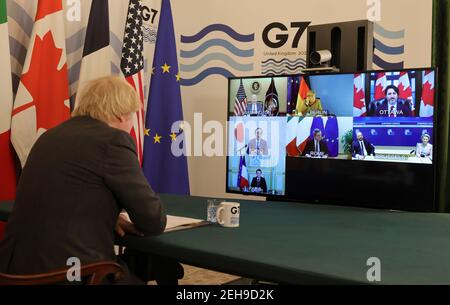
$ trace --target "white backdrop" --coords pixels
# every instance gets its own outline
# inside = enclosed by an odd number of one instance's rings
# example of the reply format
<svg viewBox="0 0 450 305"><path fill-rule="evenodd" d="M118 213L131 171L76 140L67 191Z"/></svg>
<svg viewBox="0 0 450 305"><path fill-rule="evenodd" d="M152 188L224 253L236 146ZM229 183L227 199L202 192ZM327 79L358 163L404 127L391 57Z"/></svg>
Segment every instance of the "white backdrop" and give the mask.
<svg viewBox="0 0 450 305"><path fill-rule="evenodd" d="M278 1L260 0L172 0L172 5L182 83L182 96L185 119L193 125L194 113L203 113L203 121L216 120L225 126L227 115L228 96L226 76L247 76L264 74L271 70L298 72L304 64L306 49L306 31L296 47L291 46L298 29L290 27L292 22L311 22L311 25L367 19L368 13L380 8L373 16L380 17L376 22L375 38L384 44L395 49L395 54L387 54L382 50L376 49L374 53L387 63L402 63L403 68L431 66L432 0L347 0L343 1L329 0L282 0ZM36 9L37 0L8 0L8 9L13 81L16 85L20 76ZM189 157L191 194L215 197L225 196L226 157ZM78 87L76 72L81 59L85 32L89 15L91 0L80 0L81 13L79 21L66 21L67 54L72 96ZM110 0L111 72L119 72L123 33L129 0ZM146 89L149 85L161 0L144 0L145 27ZM283 32L274 28L267 37L274 42L277 34L289 34L288 42L278 49L269 48L263 41L263 32L268 24L278 22L286 26L288 30ZM67 11L77 0L64 0ZM381 68L374 64L373 69Z"/></svg>

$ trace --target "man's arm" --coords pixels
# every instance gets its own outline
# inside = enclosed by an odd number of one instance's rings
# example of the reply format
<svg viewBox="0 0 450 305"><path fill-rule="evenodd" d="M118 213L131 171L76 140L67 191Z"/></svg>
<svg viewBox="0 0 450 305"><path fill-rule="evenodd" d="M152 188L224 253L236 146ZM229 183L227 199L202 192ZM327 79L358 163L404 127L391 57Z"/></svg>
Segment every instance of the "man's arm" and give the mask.
<svg viewBox="0 0 450 305"><path fill-rule="evenodd" d="M137 157L134 143L131 137L124 132L118 131L109 144L105 154L104 167L104 180L106 185L110 189L117 201L128 213L131 220L140 231L146 235L153 235L162 233L166 225L166 216L163 208L160 199L152 189L144 176Z"/></svg>

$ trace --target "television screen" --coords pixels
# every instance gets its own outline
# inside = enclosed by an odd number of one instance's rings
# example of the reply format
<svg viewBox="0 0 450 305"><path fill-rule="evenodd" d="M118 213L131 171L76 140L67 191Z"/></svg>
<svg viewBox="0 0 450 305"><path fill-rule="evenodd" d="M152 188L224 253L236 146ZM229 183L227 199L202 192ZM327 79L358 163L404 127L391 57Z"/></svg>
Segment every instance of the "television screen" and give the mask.
<svg viewBox="0 0 450 305"><path fill-rule="evenodd" d="M286 76L229 78L229 122L227 176L227 192L275 197L280 199L405 210L434 211L434 168L433 161L435 125L434 114L436 73L433 68L395 71L370 71L365 73L343 74L310 74Z"/></svg>

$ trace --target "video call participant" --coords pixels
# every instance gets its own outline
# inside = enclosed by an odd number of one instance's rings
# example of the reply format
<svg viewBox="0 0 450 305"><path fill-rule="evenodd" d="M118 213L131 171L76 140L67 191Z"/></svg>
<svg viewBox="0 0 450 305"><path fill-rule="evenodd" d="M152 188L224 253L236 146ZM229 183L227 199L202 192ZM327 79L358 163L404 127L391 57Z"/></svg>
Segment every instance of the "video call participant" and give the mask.
<svg viewBox="0 0 450 305"><path fill-rule="evenodd" d="M353 142L352 147L352 154L353 158L357 158L358 159L363 160L368 156L375 156L375 148L369 141L365 139L363 134L362 132L358 132L356 133L357 139Z"/></svg>
<svg viewBox="0 0 450 305"><path fill-rule="evenodd" d="M267 193L267 186L266 181L264 177L262 177L262 171L263 170L259 169L256 172L256 178L255 176L252 180L251 187L251 191L255 193Z"/></svg>
<svg viewBox="0 0 450 305"><path fill-rule="evenodd" d="M129 134L133 123L133 114L141 108L140 99L133 87L120 77L108 77L90 82L81 93L80 99L71 119L43 134L37 141L31 151L20 178L15 205L7 226L4 239L0 244L0 272L14 275L39 274L67 268L68 258L77 257L83 265L104 261L117 261L124 268L126 276L122 284L143 284L129 270L124 262L116 257L114 250L115 232L120 235L131 234L146 236L161 234L166 227L166 216L159 196L154 192L144 176L137 157L135 144ZM131 220L120 213L123 209L128 213Z"/></svg>
<svg viewBox="0 0 450 305"><path fill-rule="evenodd" d="M388 85L385 91L386 99L379 104L375 112L375 116L380 117L388 117L392 118L399 117L409 117L413 116L413 114L409 101L404 100L399 98L399 88L393 85Z"/></svg>
<svg viewBox="0 0 450 305"><path fill-rule="evenodd" d="M322 104L320 99L316 97L316 93L314 91L310 90L311 91L308 91L306 99L303 101L299 101L296 108L296 112L298 116L300 116L317 115L322 114L323 110Z"/></svg>
<svg viewBox="0 0 450 305"><path fill-rule="evenodd" d="M428 157L432 158L433 156L433 145L429 143L431 138L430 135L426 134L425 134L421 136L422 143L418 143L416 149L416 156L420 158L424 158Z"/></svg>
<svg viewBox="0 0 450 305"><path fill-rule="evenodd" d="M264 116L264 106L262 102L258 102L257 97L256 95L252 95L252 97L251 101L247 106L247 108L246 115L251 116Z"/></svg>
<svg viewBox="0 0 450 305"><path fill-rule="evenodd" d="M314 134L314 138L307 143L304 151L302 155L305 157L310 158L328 158L329 151L327 145L323 139L322 133L320 129L315 129L313 133Z"/></svg>
<svg viewBox="0 0 450 305"><path fill-rule="evenodd" d="M268 155L268 145L266 140L262 139L263 131L261 128L257 128L255 132L255 134L256 138L250 140L248 146L248 153L251 155Z"/></svg>

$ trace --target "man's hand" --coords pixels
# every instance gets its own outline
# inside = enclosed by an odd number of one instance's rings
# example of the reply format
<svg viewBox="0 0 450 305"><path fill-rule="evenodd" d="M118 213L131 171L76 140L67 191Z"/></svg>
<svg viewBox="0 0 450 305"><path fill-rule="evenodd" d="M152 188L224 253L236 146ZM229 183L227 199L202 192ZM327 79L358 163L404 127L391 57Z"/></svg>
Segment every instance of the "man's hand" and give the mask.
<svg viewBox="0 0 450 305"><path fill-rule="evenodd" d="M144 234L138 230L134 224L131 221L127 213L121 213L119 216L117 221L115 230L118 235L122 237L126 235L127 234L131 234L139 236L144 236Z"/></svg>

